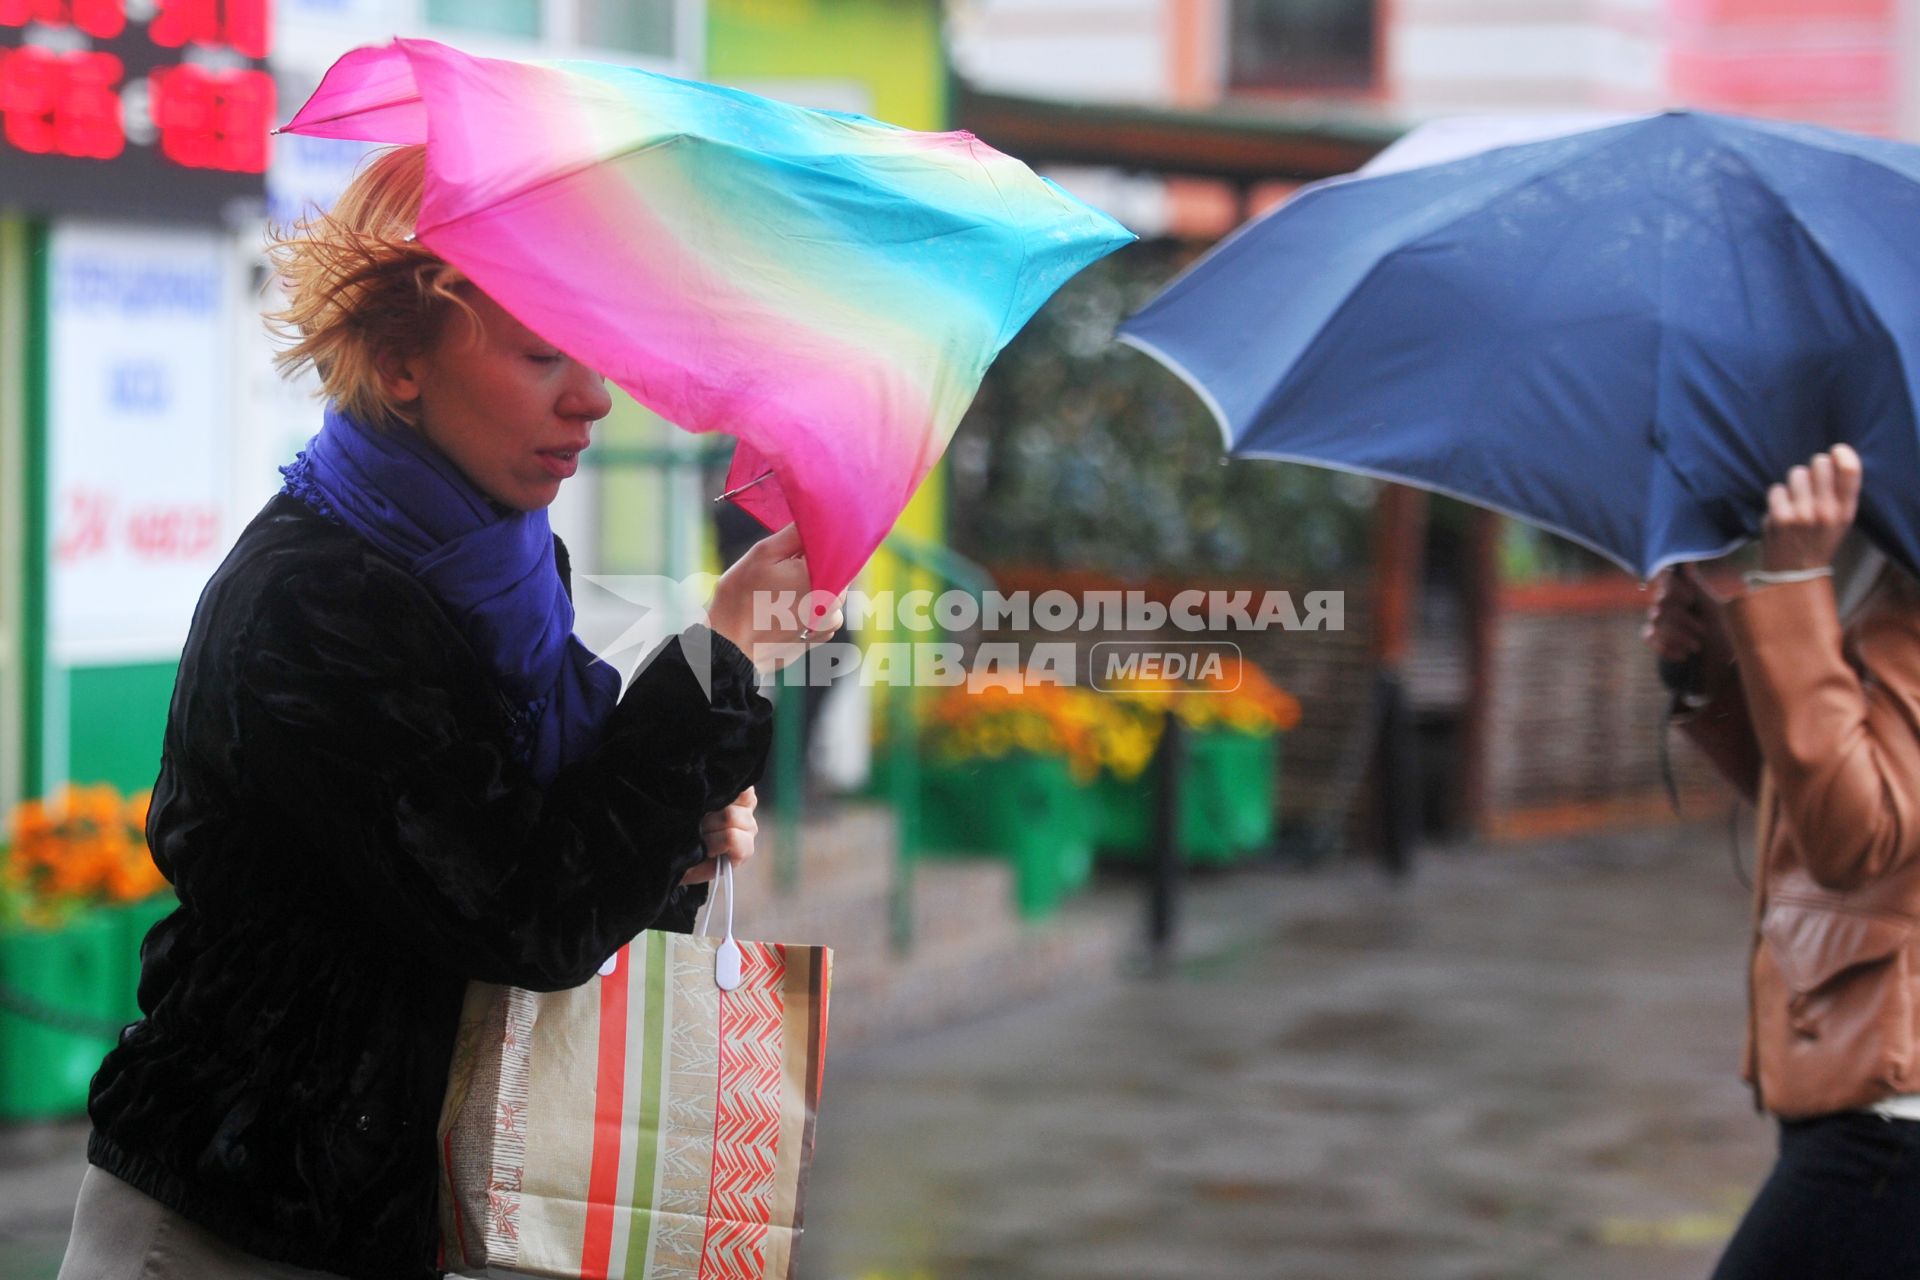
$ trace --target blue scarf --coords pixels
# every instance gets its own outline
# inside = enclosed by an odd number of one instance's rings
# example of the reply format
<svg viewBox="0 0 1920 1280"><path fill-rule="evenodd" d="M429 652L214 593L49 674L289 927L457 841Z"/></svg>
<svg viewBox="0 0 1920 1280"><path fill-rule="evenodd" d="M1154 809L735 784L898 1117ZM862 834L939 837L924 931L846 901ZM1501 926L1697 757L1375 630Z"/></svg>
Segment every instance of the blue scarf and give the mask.
<svg viewBox="0 0 1920 1280"><path fill-rule="evenodd" d="M516 710L516 750L542 786L549 784L561 768L592 751L620 694L621 677L573 636L574 610L558 574L547 510L502 513L453 463L410 428L372 429L328 404L321 429L283 473L283 491L349 528L412 571L451 615Z"/></svg>

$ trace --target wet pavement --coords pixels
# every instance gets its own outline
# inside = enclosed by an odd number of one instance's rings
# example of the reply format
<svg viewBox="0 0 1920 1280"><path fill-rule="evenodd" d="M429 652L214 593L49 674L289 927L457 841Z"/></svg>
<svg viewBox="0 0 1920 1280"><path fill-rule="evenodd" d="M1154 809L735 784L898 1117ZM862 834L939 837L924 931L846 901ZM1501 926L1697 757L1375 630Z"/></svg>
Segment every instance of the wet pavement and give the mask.
<svg viewBox="0 0 1920 1280"><path fill-rule="evenodd" d="M1245 1280L1695 1280L1704 1276L1768 1162L1773 1135L1733 1075L1741 1035L1746 896L1730 867L1723 825L1426 855L1410 882L1390 885L1360 866L1303 874L1261 869L1210 877L1193 886L1182 960L1163 976L1131 978L917 1038L831 1055L800 1271L805 1280ZM80 1167L81 1127L0 1132L0 1280L52 1280Z"/></svg>
<svg viewBox="0 0 1920 1280"><path fill-rule="evenodd" d="M1724 827L1427 856L1411 883L1390 886L1362 869L1311 875L1245 874L1200 885L1188 909L1198 934L1175 972L831 1062L801 1271L808 1280L1100 1280L1112 1278L1343 1280L1696 1280L1704 1276L1769 1162L1772 1135L1733 1074L1741 1040L1746 893L1730 868Z"/></svg>

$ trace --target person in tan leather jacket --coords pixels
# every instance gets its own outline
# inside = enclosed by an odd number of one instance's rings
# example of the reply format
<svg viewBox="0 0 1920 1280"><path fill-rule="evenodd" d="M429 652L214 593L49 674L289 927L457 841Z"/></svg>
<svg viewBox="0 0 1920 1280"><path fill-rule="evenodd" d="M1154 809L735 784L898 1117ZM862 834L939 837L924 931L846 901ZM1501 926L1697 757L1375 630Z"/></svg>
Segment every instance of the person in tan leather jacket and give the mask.
<svg viewBox="0 0 1920 1280"><path fill-rule="evenodd" d="M1662 574L1644 635L1662 659L1701 658L1704 694L1678 725L1758 811L1754 928L1744 1070L1758 1105L1781 1121L1779 1158L1720 1261L1714 1280L1870 1280L1920 1277L1920 1060L1916 1056L1916 923L1920 921L1920 585L1889 562L1842 627L1831 568L1853 520L1863 477L1859 457L1843 444L1801 466L1770 490L1760 570L1749 574L1745 592L1723 601L1686 568Z"/></svg>

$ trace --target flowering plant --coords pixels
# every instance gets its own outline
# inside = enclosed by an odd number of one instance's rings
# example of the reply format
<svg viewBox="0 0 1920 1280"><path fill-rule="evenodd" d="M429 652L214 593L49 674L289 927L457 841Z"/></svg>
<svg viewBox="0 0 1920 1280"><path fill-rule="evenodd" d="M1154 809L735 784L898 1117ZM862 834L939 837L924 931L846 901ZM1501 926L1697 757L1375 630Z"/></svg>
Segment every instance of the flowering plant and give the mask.
<svg viewBox="0 0 1920 1280"><path fill-rule="evenodd" d="M1220 669L1205 676L1196 687L1182 692L1176 699L1175 710L1187 726L1195 729L1222 728L1250 734L1286 733L1298 724L1302 712L1297 698L1273 682L1257 664L1242 660L1237 654L1225 659Z"/></svg>
<svg viewBox="0 0 1920 1280"><path fill-rule="evenodd" d="M1288 731L1299 722L1299 701L1273 682L1254 664L1234 658L1194 686L1166 680L1135 680L1112 692L1074 686L1028 685L1017 692L997 685L972 692L958 686L948 689L932 704L925 723L926 739L936 755L943 759L1002 758L1016 751L1066 756L1073 777L1087 783L1102 772L1124 781L1139 777L1151 764L1164 729L1164 713L1171 708L1188 727L1264 734Z"/></svg>
<svg viewBox="0 0 1920 1280"><path fill-rule="evenodd" d="M18 805L10 816L0 887L6 914L24 924L44 926L57 923L78 909L95 904L138 901L166 889L167 883L150 856L144 833L151 793L123 797L110 785L77 787L64 785L50 801L28 800Z"/></svg>
<svg viewBox="0 0 1920 1280"><path fill-rule="evenodd" d="M1089 781L1097 767L1090 756L1085 708L1076 705L1081 690L1051 685L1031 685L1017 692L998 685L971 692L959 685L947 689L930 704L924 723L924 738L935 755L944 760L1001 759L1018 752L1065 756L1075 778Z"/></svg>

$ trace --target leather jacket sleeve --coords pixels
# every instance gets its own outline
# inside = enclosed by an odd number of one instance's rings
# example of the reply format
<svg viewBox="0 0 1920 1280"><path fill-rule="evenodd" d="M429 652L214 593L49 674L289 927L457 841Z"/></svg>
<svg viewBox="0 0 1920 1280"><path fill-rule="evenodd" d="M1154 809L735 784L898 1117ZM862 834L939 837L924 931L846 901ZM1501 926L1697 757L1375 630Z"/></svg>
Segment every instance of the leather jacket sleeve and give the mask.
<svg viewBox="0 0 1920 1280"><path fill-rule="evenodd" d="M247 759L237 775L277 814L304 856L324 860L329 879L374 926L434 965L464 977L546 991L580 985L612 951L663 914L678 918L692 906L678 881L701 856L699 822L758 778L770 740L770 705L756 690L752 663L724 638L713 636L711 700L702 692L676 637L653 655L616 705L601 745L542 789L509 753L505 704L468 654L450 655L445 615L420 607L417 588L400 569L368 556L350 570L317 570L262 594L236 671L234 740Z"/></svg>
<svg viewBox="0 0 1920 1280"><path fill-rule="evenodd" d="M1727 604L1725 615L1757 744L1773 783L1782 819L1797 836L1808 873L1824 888L1846 891L1877 879L1920 852L1920 735L1886 687L1920 688L1920 648L1910 630L1877 647L1865 683L1846 656L1830 578L1760 588Z"/></svg>

